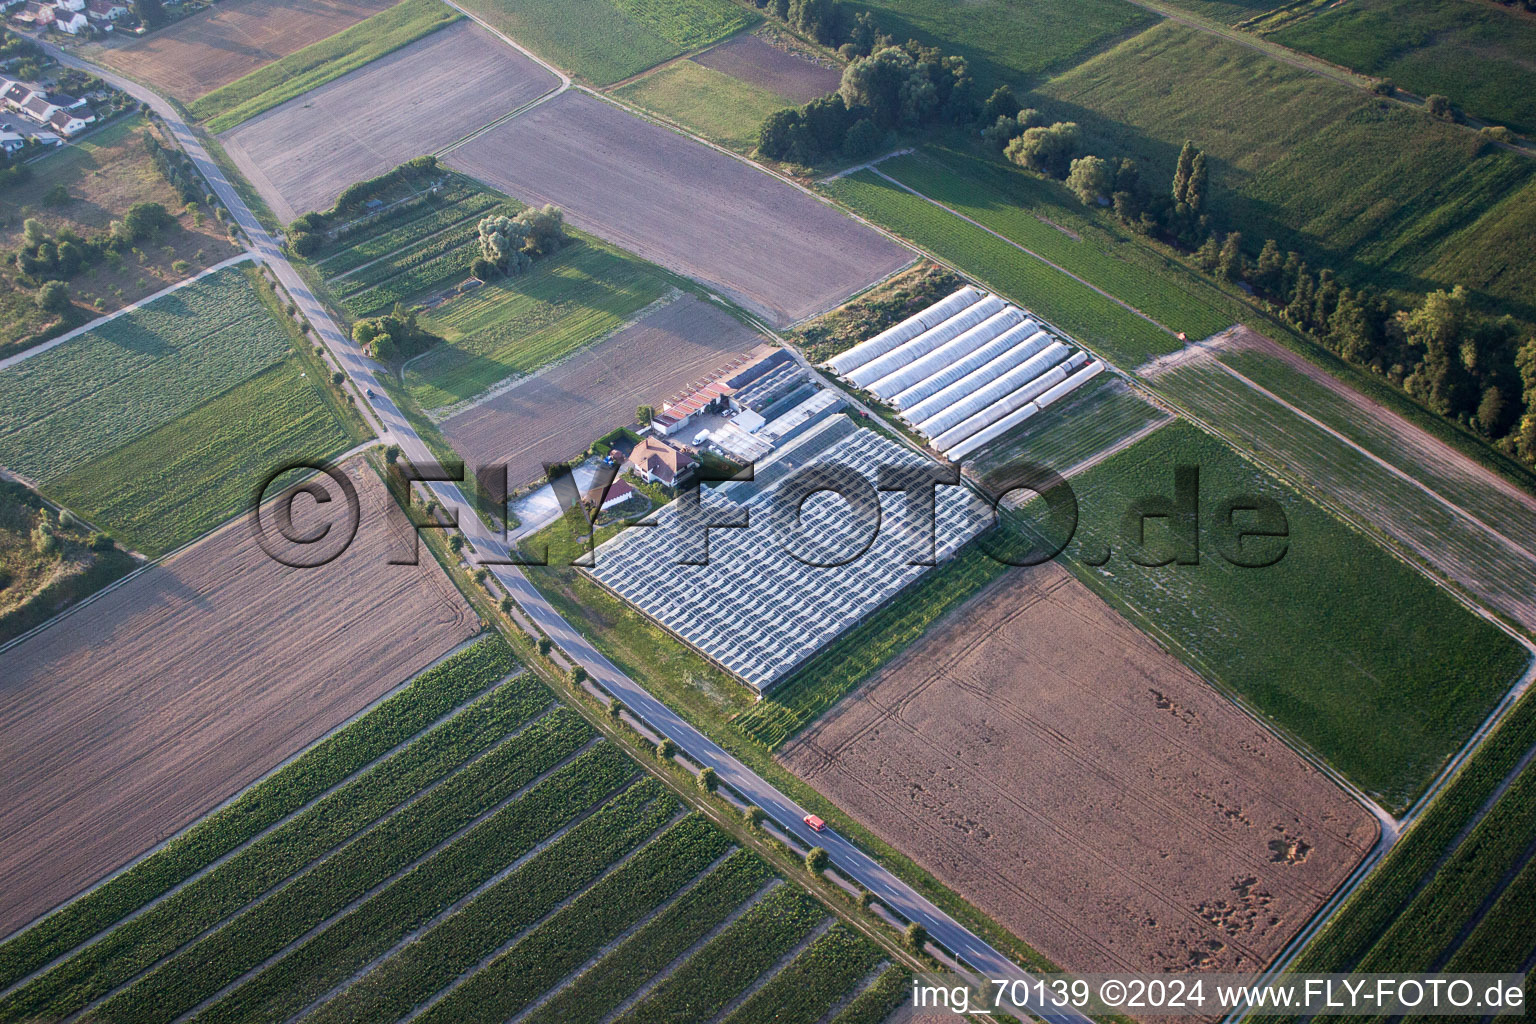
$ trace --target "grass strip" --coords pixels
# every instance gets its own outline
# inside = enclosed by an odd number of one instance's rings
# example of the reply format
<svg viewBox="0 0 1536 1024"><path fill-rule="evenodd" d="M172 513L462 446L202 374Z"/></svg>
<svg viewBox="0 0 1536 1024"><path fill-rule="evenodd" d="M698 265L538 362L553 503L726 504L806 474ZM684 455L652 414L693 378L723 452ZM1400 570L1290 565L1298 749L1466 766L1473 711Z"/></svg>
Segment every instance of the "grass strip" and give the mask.
<svg viewBox="0 0 1536 1024"><path fill-rule="evenodd" d="M510 649L499 636L489 635L419 675L413 683L342 729L325 738L221 809L202 819L149 857L0 946L0 986L8 986L93 936L357 772L394 747L476 696L518 665Z"/></svg>
<svg viewBox="0 0 1536 1024"><path fill-rule="evenodd" d="M215 1022L283 1020L318 999L532 849L559 828L602 800L633 766L611 762L591 764L586 773L535 816L511 808L419 866L193 1020ZM646 776L613 798L579 825L480 894L441 927L463 919L460 928L471 929L466 938L490 943L460 964L466 971L507 936L534 922L571 895L581 891L608 866L661 827L679 808L661 783Z"/></svg>
<svg viewBox="0 0 1536 1024"><path fill-rule="evenodd" d="M591 737L591 729L579 716L562 708L551 713L514 741L504 744L284 889L199 942L188 947L97 1008L96 1019L105 1022L161 1021L186 1013L249 970L419 858L571 754ZM570 764L521 799L544 812L549 791L586 770L585 758ZM584 756L600 755L605 747Z"/></svg>
<svg viewBox="0 0 1536 1024"><path fill-rule="evenodd" d="M650 979L717 926L773 876L767 865L752 852L740 849L677 902L640 928L636 933L528 1016L524 1024L598 1024Z"/></svg>
<svg viewBox="0 0 1536 1024"><path fill-rule="evenodd" d="M0 1021L66 1016L142 971L362 830L427 786L433 784L507 736L551 702L550 692L528 675L497 689L430 733L327 796L209 872L0 1003Z"/></svg>
<svg viewBox="0 0 1536 1024"><path fill-rule="evenodd" d="M630 861L597 883L420 1017L422 1024L434 1022L499 1024L519 1013L533 1000L654 909L716 859L731 845L728 837L697 812L670 828ZM491 920L532 920L524 901L548 909L548 898L528 901L525 893L541 893L537 878L528 878L522 890L472 909ZM437 977L452 978L474 964L462 956ZM397 1015L369 1015L366 1019L384 1022L399 1019ZM482 928L485 939L495 933ZM470 921L460 931L476 926Z"/></svg>

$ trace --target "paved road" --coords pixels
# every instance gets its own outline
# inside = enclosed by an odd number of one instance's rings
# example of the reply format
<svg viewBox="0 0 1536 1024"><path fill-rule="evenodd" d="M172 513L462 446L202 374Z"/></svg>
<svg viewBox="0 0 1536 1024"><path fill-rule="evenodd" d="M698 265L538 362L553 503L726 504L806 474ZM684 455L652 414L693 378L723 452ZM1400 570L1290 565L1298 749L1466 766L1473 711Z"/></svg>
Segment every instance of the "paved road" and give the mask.
<svg viewBox="0 0 1536 1024"><path fill-rule="evenodd" d="M443 508L456 514L476 562L486 565L524 612L576 663L582 665L597 684L620 699L650 727L672 739L691 759L716 771L721 781L766 812L781 828L808 846L821 845L839 870L856 880L908 920L920 922L934 939L985 977L1027 977L1017 966L841 836L829 830L817 834L802 822L806 811L672 711L602 655L552 607L515 565L494 563L509 560L508 545L478 518L457 484L435 483L428 485ZM341 330L284 255L279 244L258 221L172 104L145 87L44 44L63 63L89 70L148 105L162 118L246 235L257 258L269 266L363 397L371 389L375 397L366 399L384 441L397 444L408 461L423 464L437 461L379 383L378 369ZM1051 1024L1088 1024L1088 1018L1078 1013L1032 1008L1033 1015Z"/></svg>

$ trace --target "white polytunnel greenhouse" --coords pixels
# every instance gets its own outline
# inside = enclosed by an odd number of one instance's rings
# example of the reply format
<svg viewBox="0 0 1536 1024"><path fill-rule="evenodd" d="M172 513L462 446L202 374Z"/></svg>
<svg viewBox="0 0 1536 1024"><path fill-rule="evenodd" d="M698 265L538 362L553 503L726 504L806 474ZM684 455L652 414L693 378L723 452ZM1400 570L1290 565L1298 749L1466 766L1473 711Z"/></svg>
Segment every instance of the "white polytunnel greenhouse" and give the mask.
<svg viewBox="0 0 1536 1024"><path fill-rule="evenodd" d="M836 356L825 364L850 383L892 406L905 421L930 440L934 448L951 459L959 459L1025 421L1101 373L1105 365L1050 332L1026 310L968 285L911 317Z"/></svg>

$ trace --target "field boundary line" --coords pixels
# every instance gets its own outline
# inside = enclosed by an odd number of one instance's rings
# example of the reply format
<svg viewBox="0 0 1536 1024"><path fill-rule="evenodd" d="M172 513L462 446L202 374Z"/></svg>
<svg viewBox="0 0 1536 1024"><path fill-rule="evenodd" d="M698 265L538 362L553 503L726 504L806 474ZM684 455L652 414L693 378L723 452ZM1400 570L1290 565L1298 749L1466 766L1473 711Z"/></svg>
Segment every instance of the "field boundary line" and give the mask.
<svg viewBox="0 0 1536 1024"><path fill-rule="evenodd" d="M686 882L663 901L593 953L589 958L560 978L504 1024L518 1024L540 1009L552 998L584 975L639 931L669 911L680 901L716 872L725 861L744 849L733 841L721 855Z"/></svg>
<svg viewBox="0 0 1536 1024"><path fill-rule="evenodd" d="M729 1016L788 967L813 944L827 934L840 920L836 914L827 913L823 919L776 961L765 969L744 988L724 1004L705 1024L718 1024Z"/></svg>
<svg viewBox="0 0 1536 1024"><path fill-rule="evenodd" d="M555 76L561 84L561 91L572 86L571 78L561 69L515 41L505 33L491 25L476 13L465 8L455 0L442 0L449 6L455 9L475 23Z"/></svg>
<svg viewBox="0 0 1536 1024"><path fill-rule="evenodd" d="M63 344L82 334L98 329L116 318L135 311L180 289L193 284L209 275L255 258L248 249L205 269L196 274L133 302L117 310L92 320L59 336L0 360L0 373L26 360Z"/></svg>
<svg viewBox="0 0 1536 1024"><path fill-rule="evenodd" d="M489 686L326 789L311 800L263 828L194 872L70 949L0 991L1 1000L97 944L226 863L253 845L424 737L428 733L455 720L495 690L529 672L520 665L517 670ZM361 711L333 729L207 814L157 845L156 852L189 832L204 820L230 805L251 789L257 788L286 766L409 686L422 674L479 640L478 636L465 642ZM151 856L147 853L90 888L97 888ZM46 915L62 910L92 890L86 890ZM549 712L546 705L529 723ZM389 808L380 818L389 816L397 808ZM26 928L45 919L40 917Z"/></svg>
<svg viewBox="0 0 1536 1024"><path fill-rule="evenodd" d="M463 226L473 219L486 217L490 213L472 213L465 217L412 242L408 243L341 273L327 278L327 283L344 280L350 276L413 247L429 241L447 232ZM359 294L396 277L398 273L361 290ZM343 249L332 255L340 255ZM311 264L318 269L320 264Z"/></svg>
<svg viewBox="0 0 1536 1024"><path fill-rule="evenodd" d="M232 922L281 893L422 800L443 785L519 736L528 728L552 714L547 706L536 717L522 724L489 747L458 765L441 777L412 795L271 887L203 929L171 951L62 1018L60 1024L73 1021L120 994L200 942L220 931Z"/></svg>
<svg viewBox="0 0 1536 1024"><path fill-rule="evenodd" d="M646 850L664 831L687 817L692 808L679 799L677 809L671 818L659 825L619 858L605 867L600 874L583 888L566 897L535 921L525 926L479 959L476 963L399 1018L399 1024L408 1024L431 1009L506 954L553 918ZM532 854L497 874L493 879L417 930L418 935L460 910L474 898L518 869L531 858ZM402 941L386 955L391 956L416 940L414 935ZM668 793L663 793L658 799L676 799Z"/></svg>

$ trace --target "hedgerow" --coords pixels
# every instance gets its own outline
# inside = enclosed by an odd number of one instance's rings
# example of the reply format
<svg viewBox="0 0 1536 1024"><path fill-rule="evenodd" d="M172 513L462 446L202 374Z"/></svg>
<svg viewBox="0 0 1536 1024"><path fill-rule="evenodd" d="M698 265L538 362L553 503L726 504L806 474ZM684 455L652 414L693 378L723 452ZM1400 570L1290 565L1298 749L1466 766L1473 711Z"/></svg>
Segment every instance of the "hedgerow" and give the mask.
<svg viewBox="0 0 1536 1024"><path fill-rule="evenodd" d="M0 946L0 987L7 987L111 925L318 796L483 691L517 666L511 651L499 637L488 636L418 676L413 683L349 725L321 741L270 776L167 843L159 851Z"/></svg>

